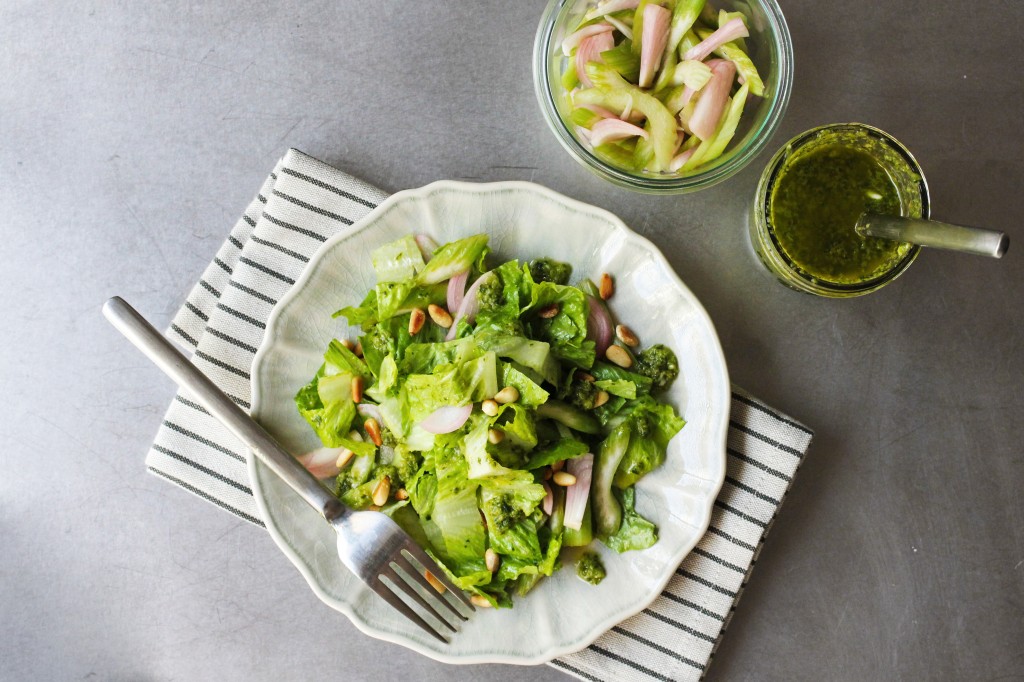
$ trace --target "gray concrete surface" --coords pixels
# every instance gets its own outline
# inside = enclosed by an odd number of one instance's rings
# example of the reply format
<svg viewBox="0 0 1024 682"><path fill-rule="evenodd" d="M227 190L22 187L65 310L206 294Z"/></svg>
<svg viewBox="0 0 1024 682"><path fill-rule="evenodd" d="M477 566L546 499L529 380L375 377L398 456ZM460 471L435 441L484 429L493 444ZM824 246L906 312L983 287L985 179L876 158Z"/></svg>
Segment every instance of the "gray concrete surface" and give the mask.
<svg viewBox="0 0 1024 682"><path fill-rule="evenodd" d="M254 679L561 680L553 668L448 667L361 635L341 616L322 606L266 534L146 474L141 462L173 387L114 334L98 313L104 298L119 293L164 325L277 158L292 145L394 191L443 178L528 179L611 210L659 245L706 306L717 325L735 381L816 428L819 433L710 672L709 680L1024 679L1024 357L1024 276L1020 243L1001 261L926 252L900 282L869 298L839 302L798 295L766 279L746 248L745 217L765 155L729 182L693 196L650 198L613 188L570 161L545 128L531 90L530 51L543 2L92 2L5 0L0 4L0 388L0 679ZM869 122L895 134L918 156L932 185L936 217L1005 229L1018 241L1024 206L1024 58L1020 50L1024 3L899 0L879 4L783 0L795 41L797 74L790 110L772 146L816 124L845 120Z"/></svg>

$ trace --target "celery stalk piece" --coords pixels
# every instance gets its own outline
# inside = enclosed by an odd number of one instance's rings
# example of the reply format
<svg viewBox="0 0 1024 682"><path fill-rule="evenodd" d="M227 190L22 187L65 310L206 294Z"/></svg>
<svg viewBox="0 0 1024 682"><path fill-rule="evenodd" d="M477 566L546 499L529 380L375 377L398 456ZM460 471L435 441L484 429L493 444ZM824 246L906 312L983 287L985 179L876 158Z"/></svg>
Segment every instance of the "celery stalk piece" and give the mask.
<svg viewBox="0 0 1024 682"><path fill-rule="evenodd" d="M681 85L672 88L663 93L662 100L669 112L676 116L680 112L693 97L694 91Z"/></svg>
<svg viewBox="0 0 1024 682"><path fill-rule="evenodd" d="M632 52L632 41L628 39L623 41L613 49L601 52L600 56L604 63L614 69L626 79L632 82L636 82L639 78L640 62L640 57Z"/></svg>
<svg viewBox="0 0 1024 682"><path fill-rule="evenodd" d="M712 72L710 67L706 64L702 62L694 60L685 60L676 66L673 76L671 81L673 85L684 85L695 91L701 90L711 78Z"/></svg>
<svg viewBox="0 0 1024 682"><path fill-rule="evenodd" d="M749 90L749 83L744 83L732 99L717 132L699 145L696 151L682 167L681 172L692 170L721 156L729 142L732 140L742 114Z"/></svg>
<svg viewBox="0 0 1024 682"><path fill-rule="evenodd" d="M757 96L764 96L764 85L755 66L747 54L733 43L725 43L714 50L714 53L725 59L734 63L741 81L750 84L750 94ZM697 32L703 40L713 33L704 29Z"/></svg>
<svg viewBox="0 0 1024 682"><path fill-rule="evenodd" d="M571 59L566 61L566 66L561 79L561 83L563 87L567 92L570 91L579 85L579 80L574 61Z"/></svg>
<svg viewBox="0 0 1024 682"><path fill-rule="evenodd" d="M577 107L572 110L569 117L572 123L578 126L589 129L597 122L604 118L593 112L583 107Z"/></svg>
<svg viewBox="0 0 1024 682"><path fill-rule="evenodd" d="M634 170L634 157L632 153L615 142L606 144L595 146L593 151L598 157L614 166L620 167L625 170Z"/></svg>
<svg viewBox="0 0 1024 682"><path fill-rule="evenodd" d="M727 12L724 10L720 10L718 16L718 26L719 28L732 19L737 18L742 21L749 31L749 23L746 16L741 12ZM747 52L747 46L744 38L738 38L732 42L745 52Z"/></svg>
<svg viewBox="0 0 1024 682"><path fill-rule="evenodd" d="M662 59L662 65L657 78L652 87L652 91L656 94L666 90L673 85L673 80L678 61L675 50L664 53Z"/></svg>
<svg viewBox="0 0 1024 682"><path fill-rule="evenodd" d="M668 42L666 46L666 52L675 52L678 48L686 33L690 31L705 5L705 0L677 0L673 11Z"/></svg>
<svg viewBox="0 0 1024 682"><path fill-rule="evenodd" d="M643 13L646 6L651 0L641 0L635 9L632 28L634 35L631 46L632 51L639 58L641 51L642 43Z"/></svg>
<svg viewBox="0 0 1024 682"><path fill-rule="evenodd" d="M625 80L620 73L608 65L595 62L588 62L585 67L585 71L588 78L594 87L605 90L636 89L634 85Z"/></svg>
<svg viewBox="0 0 1024 682"><path fill-rule="evenodd" d="M650 125L644 127L648 132L648 138L638 138L632 155L631 164L634 170L641 171L649 169L654 164L654 148L650 138Z"/></svg>
<svg viewBox="0 0 1024 682"><path fill-rule="evenodd" d="M686 32L679 44L677 52L681 60L685 60L684 56L686 53L700 42L700 38L691 30Z"/></svg>
<svg viewBox="0 0 1024 682"><path fill-rule="evenodd" d="M632 109L642 113L650 125L650 136L655 155L655 170L666 168L674 153L676 136L676 127L675 118L659 100L625 81L618 73L606 65L590 62L586 66L587 75L599 90L603 90L608 102L612 104L611 109L621 111ZM578 101L577 104L587 103L606 106L599 101Z"/></svg>

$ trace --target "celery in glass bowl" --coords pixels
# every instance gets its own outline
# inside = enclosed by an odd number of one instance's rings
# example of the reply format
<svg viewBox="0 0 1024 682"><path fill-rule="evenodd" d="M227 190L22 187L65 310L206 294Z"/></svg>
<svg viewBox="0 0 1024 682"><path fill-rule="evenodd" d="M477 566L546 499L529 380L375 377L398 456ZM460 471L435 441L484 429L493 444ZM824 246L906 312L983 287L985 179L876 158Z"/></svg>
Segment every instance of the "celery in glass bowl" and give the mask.
<svg viewBox="0 0 1024 682"><path fill-rule="evenodd" d="M700 0L551 0L542 18L534 49L534 84L542 112L559 142L576 160L610 182L638 191L652 193L684 193L711 186L738 172L762 150L782 119L789 99L793 73L793 53L788 29L776 0L727 0L714 4Z"/></svg>

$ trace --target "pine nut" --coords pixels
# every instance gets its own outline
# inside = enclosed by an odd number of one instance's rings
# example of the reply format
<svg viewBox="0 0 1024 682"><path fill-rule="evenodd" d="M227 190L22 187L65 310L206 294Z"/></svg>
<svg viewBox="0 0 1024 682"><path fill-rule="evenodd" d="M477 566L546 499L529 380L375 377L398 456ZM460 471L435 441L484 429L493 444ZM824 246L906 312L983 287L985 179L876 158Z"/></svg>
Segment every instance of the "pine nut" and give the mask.
<svg viewBox="0 0 1024 682"><path fill-rule="evenodd" d="M564 460L558 460L551 465L551 469L554 473L562 470L564 466Z"/></svg>
<svg viewBox="0 0 1024 682"><path fill-rule="evenodd" d="M500 408L497 402L492 399L486 399L481 404L481 409L484 414L492 417L497 415Z"/></svg>
<svg viewBox="0 0 1024 682"><path fill-rule="evenodd" d="M363 356L363 350L361 342L356 342L353 352L359 357L362 358Z"/></svg>
<svg viewBox="0 0 1024 682"><path fill-rule="evenodd" d="M600 407L608 402L610 396L607 391L601 390L603 391L599 391L595 398L594 407Z"/></svg>
<svg viewBox="0 0 1024 682"><path fill-rule="evenodd" d="M616 345L610 345L605 354L607 359L613 363L623 368L628 368L632 366L633 360L628 351L623 347Z"/></svg>
<svg viewBox="0 0 1024 682"><path fill-rule="evenodd" d="M343 339L339 342L347 349L353 352L355 345L351 340L347 339Z"/></svg>
<svg viewBox="0 0 1024 682"><path fill-rule="evenodd" d="M370 504L366 509L366 511L372 511L377 512L381 511L381 506L373 504Z"/></svg>
<svg viewBox="0 0 1024 682"><path fill-rule="evenodd" d="M343 448L340 452L337 460L336 465L338 469L343 469L352 459L354 455L353 451L347 448Z"/></svg>
<svg viewBox="0 0 1024 682"><path fill-rule="evenodd" d="M427 310L433 322L439 326L445 328L450 328L453 323L453 319L450 313L442 307L435 304L429 304Z"/></svg>
<svg viewBox="0 0 1024 682"><path fill-rule="evenodd" d="M631 329L625 325L620 324L616 326L615 330L617 338L625 345L631 347L637 347L639 344L639 339Z"/></svg>
<svg viewBox="0 0 1024 682"><path fill-rule="evenodd" d="M414 308L411 312L408 330L410 335L416 335L423 327L426 319L426 315L422 309L418 308Z"/></svg>
<svg viewBox="0 0 1024 682"><path fill-rule="evenodd" d="M488 432L488 441L492 444L496 444L500 443L504 440L505 436L504 430L496 429L490 429Z"/></svg>
<svg viewBox="0 0 1024 682"><path fill-rule="evenodd" d="M608 273L604 273L601 277L599 289L599 294L602 300L609 300L614 294L614 284L612 278Z"/></svg>
<svg viewBox="0 0 1024 682"><path fill-rule="evenodd" d="M497 553L492 548L488 548L485 553L485 564L488 570L492 573L496 572L500 563L500 559Z"/></svg>
<svg viewBox="0 0 1024 682"><path fill-rule="evenodd" d="M549 466L549 468L545 468L543 478L543 480L547 481L551 479L553 474L552 470Z"/></svg>
<svg viewBox="0 0 1024 682"><path fill-rule="evenodd" d="M577 371L574 375L574 377L582 381L590 383L594 382L596 380L594 376L588 373L580 371Z"/></svg>
<svg viewBox="0 0 1024 682"><path fill-rule="evenodd" d="M474 606L482 608L491 608L492 604L485 598L479 595L473 595L470 597L470 601Z"/></svg>
<svg viewBox="0 0 1024 682"><path fill-rule="evenodd" d="M437 577L433 575L433 573L428 570L424 572L424 576L426 580L438 593L442 594L446 592L446 588Z"/></svg>
<svg viewBox="0 0 1024 682"><path fill-rule="evenodd" d="M541 308L538 312L539 317L546 319L551 319L558 315L560 311L559 304L553 303L548 305Z"/></svg>
<svg viewBox="0 0 1024 682"><path fill-rule="evenodd" d="M353 376L351 383L351 395L354 403L361 403L363 398L364 384L364 380L362 376Z"/></svg>
<svg viewBox="0 0 1024 682"><path fill-rule="evenodd" d="M565 487L569 487L575 485L577 480L575 476L565 471L558 471L553 476L553 482L557 485Z"/></svg>
<svg viewBox="0 0 1024 682"><path fill-rule="evenodd" d="M390 494L390 479L388 476L384 476L378 483L374 489L371 497L374 504L382 507L387 501Z"/></svg>
<svg viewBox="0 0 1024 682"><path fill-rule="evenodd" d="M493 398L498 404L507 404L517 402L520 396L519 391L513 386L507 386L500 390Z"/></svg>
<svg viewBox="0 0 1024 682"><path fill-rule="evenodd" d="M364 428L374 445L378 447L382 446L382 440L380 426L376 419L372 418L365 419Z"/></svg>
<svg viewBox="0 0 1024 682"><path fill-rule="evenodd" d="M395 492L395 496L396 500L402 501L408 499L409 495L405 488L401 488Z"/></svg>

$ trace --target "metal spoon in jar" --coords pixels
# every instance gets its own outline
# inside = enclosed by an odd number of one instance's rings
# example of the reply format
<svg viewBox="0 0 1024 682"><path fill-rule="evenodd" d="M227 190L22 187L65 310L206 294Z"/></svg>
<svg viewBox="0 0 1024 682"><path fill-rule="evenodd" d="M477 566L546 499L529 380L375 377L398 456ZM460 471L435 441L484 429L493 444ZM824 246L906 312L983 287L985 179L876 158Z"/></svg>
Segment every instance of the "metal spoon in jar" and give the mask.
<svg viewBox="0 0 1024 682"><path fill-rule="evenodd" d="M925 219L871 214L862 214L857 223L855 230L863 236L869 236L915 244L926 247L937 248L997 258L1001 258L1008 249L1009 239L1005 233L993 230L958 225Z"/></svg>

